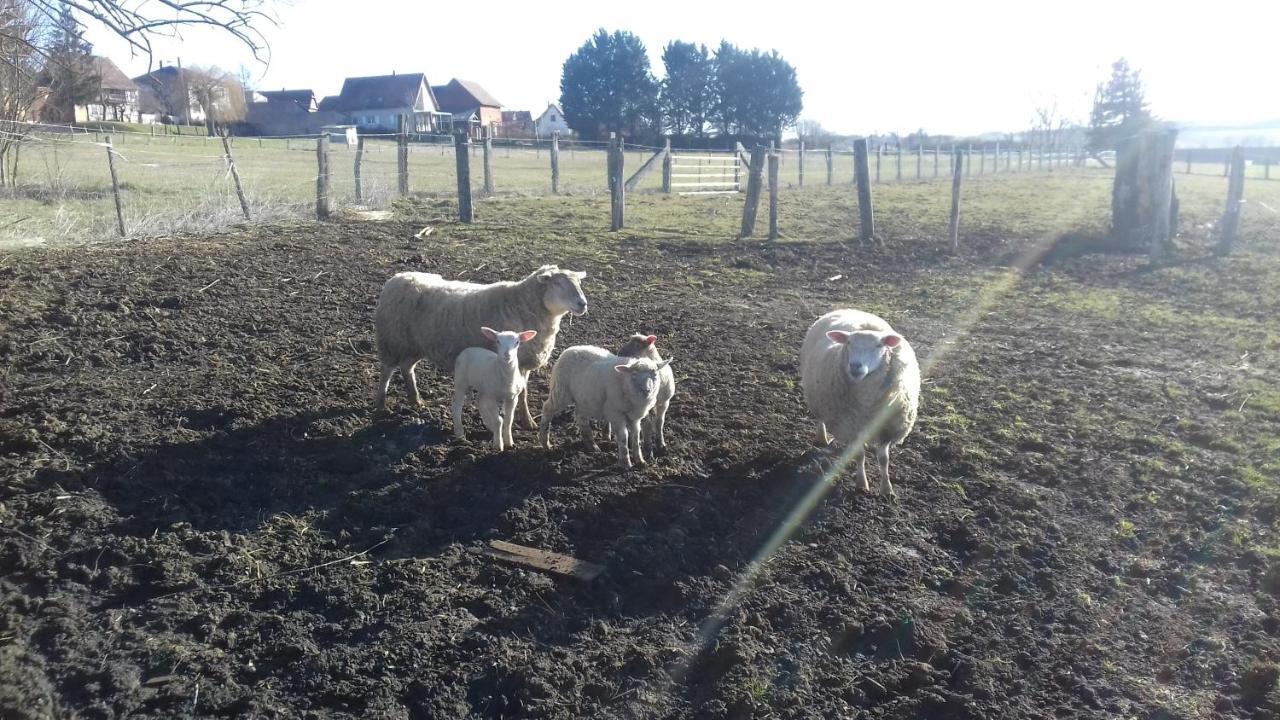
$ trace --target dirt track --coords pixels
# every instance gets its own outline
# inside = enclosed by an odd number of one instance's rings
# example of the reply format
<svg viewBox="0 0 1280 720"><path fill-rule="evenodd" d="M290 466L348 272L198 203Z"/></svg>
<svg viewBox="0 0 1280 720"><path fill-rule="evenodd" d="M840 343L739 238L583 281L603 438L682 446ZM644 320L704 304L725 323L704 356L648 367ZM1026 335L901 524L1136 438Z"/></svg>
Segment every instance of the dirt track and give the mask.
<svg viewBox="0 0 1280 720"><path fill-rule="evenodd" d="M20 256L0 269L4 382L0 422L0 715L7 717L873 717L1275 717L1265 661L1280 660L1280 572L1227 531L1243 522L1272 544L1280 506L1239 479L1234 468L1254 451L1210 399L1237 352L1200 375L1185 372L1184 355L1215 338L1150 329L1127 313L1110 320L1072 311L1061 297L1118 288L1150 301L1214 298L1217 268L1202 269L1204 283L1176 289L1116 270L1117 259L1086 258L1042 271L983 313L932 373L917 431L895 456L896 507L839 484L716 623L707 623L788 512L821 475L797 386L796 351L809 321L836 304L882 311L925 357L946 344L1016 246L991 241L956 260L931 251L870 250L831 245L732 248L645 241L501 245L452 227L419 244L409 224L340 224L260 235ZM382 280L403 268L486 281L520 276L545 261L587 271L592 313L565 326L559 344L613 344L635 330L656 332L680 382L668 421L671 454L645 470L619 473L609 452L584 455L562 423L549 453L520 431L516 453L491 455L473 414L469 444L449 440L443 376L419 372L430 413L410 412L395 381L390 418L372 417L371 305ZM595 583L576 583L494 562L476 552L493 538L575 555L608 567ZM1265 408L1247 416L1258 434L1271 437L1280 419ZM1242 311L1274 324L1273 298ZM1255 354L1259 377L1275 368Z"/></svg>

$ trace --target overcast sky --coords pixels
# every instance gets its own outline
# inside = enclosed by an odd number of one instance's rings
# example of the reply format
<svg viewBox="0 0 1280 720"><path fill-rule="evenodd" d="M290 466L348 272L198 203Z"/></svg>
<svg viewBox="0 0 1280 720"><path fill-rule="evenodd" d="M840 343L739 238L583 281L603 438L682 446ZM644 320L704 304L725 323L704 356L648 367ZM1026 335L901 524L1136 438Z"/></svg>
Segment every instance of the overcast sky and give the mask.
<svg viewBox="0 0 1280 720"><path fill-rule="evenodd" d="M434 85L456 77L478 81L510 109L538 110L558 98L561 63L598 28L630 30L642 37L659 78L663 45L674 39L715 45L723 38L741 46L777 50L796 67L804 95L804 116L840 133L900 132L971 133L1025 129L1036 106L1056 104L1070 119L1086 120L1094 86L1121 54L1143 71L1150 107L1161 118L1194 123L1247 123L1280 118L1276 73L1280 66L1280 0L1220 0L1177 3L1142 0L1079 0L1069 3L997 2L935 2L770 4L759 10L748 3L673 2L613 3L570 0L554 3L427 3L386 0L298 0L274 7L281 25L266 30L272 49L269 67L255 62L227 36L200 30L185 31L182 41L158 42L156 60L249 69L256 88L312 88L320 95L337 93L344 77L423 71ZM147 58L131 57L126 46L93 27L87 37L132 76L147 71Z"/></svg>

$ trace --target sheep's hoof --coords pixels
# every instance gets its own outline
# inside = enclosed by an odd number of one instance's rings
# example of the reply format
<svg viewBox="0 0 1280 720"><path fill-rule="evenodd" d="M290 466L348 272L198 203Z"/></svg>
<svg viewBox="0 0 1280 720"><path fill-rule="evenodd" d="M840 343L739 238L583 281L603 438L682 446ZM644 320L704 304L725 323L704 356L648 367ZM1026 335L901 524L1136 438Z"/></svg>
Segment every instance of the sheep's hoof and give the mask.
<svg viewBox="0 0 1280 720"><path fill-rule="evenodd" d="M887 492L881 491L880 496L886 501L891 503L895 503L898 501L898 497L892 489Z"/></svg>

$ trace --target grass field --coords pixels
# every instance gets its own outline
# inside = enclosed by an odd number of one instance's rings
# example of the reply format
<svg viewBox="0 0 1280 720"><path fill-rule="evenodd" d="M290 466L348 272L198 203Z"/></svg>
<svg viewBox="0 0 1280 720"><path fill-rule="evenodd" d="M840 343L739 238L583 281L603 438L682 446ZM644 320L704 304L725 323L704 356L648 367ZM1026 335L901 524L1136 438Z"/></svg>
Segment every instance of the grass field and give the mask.
<svg viewBox="0 0 1280 720"><path fill-rule="evenodd" d="M1067 251L1105 231L1111 184L1101 171L976 178L966 186L960 252L947 249L945 184L887 184L875 189L881 248L850 243L854 205L847 187L784 193L782 243L735 240L741 197L683 198L637 193L624 231L609 234L604 194L483 200L474 225L457 224L448 193L396 202L391 220L268 224L219 233L0 253L0 663L0 717L94 717L871 718L1134 718L1256 720L1280 715L1280 239L1280 184L1249 184L1238 253L1221 259L1209 252L1226 182L1210 175L1179 178L1183 217L1176 262L1152 268L1143 257ZM629 473L571 441L569 422L555 423L550 451L521 429L512 453L492 454L474 417L465 442L450 438L448 374L419 369L426 409L408 408L398 381L387 416L368 410L376 371L370 314L381 282L404 269L484 282L522 276L545 261L584 271L591 313L564 323L556 345L614 344L633 331L655 332L677 375L665 457ZM879 312L910 340L927 367L919 423L894 458L896 505L859 493L848 474L829 484L798 387L797 348L810 321L837 305ZM493 539L564 553L606 567L594 582L570 581L485 556ZM533 375L534 409L547 391L545 374Z"/></svg>

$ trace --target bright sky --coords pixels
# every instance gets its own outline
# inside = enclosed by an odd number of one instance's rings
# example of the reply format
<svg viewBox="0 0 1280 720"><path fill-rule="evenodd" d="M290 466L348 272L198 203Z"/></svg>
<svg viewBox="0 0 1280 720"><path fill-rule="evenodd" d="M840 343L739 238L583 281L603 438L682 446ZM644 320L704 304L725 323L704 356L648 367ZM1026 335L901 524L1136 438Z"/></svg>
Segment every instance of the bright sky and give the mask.
<svg viewBox="0 0 1280 720"><path fill-rule="evenodd" d="M1235 124L1280 119L1280 93L1275 92L1275 70L1280 68L1280 1L1206 0L1179 3L1144 0L1078 0L1072 3L974 2L816 3L793 6L654 0L638 4L564 0L554 3L423 3L387 0L298 0L275 7L281 26L267 29L273 55L265 69L226 36L203 30L185 31L183 41L158 41L156 60L220 66L234 72L244 63L259 89L312 88L321 96L338 92L344 77L423 71L434 85L456 77L478 81L510 109L539 110L558 97L561 63L599 27L637 32L648 48L655 75L662 76L660 52L667 41L677 39L715 45L723 38L741 46L776 49L795 66L804 92L804 116L841 133L925 131L962 134L1026 129L1036 106L1055 103L1070 118L1085 122L1095 84L1108 73L1110 62L1122 55L1143 72L1150 107L1160 118L1193 123ZM147 58L130 58L127 46L92 27L88 38L133 77L147 71Z"/></svg>

